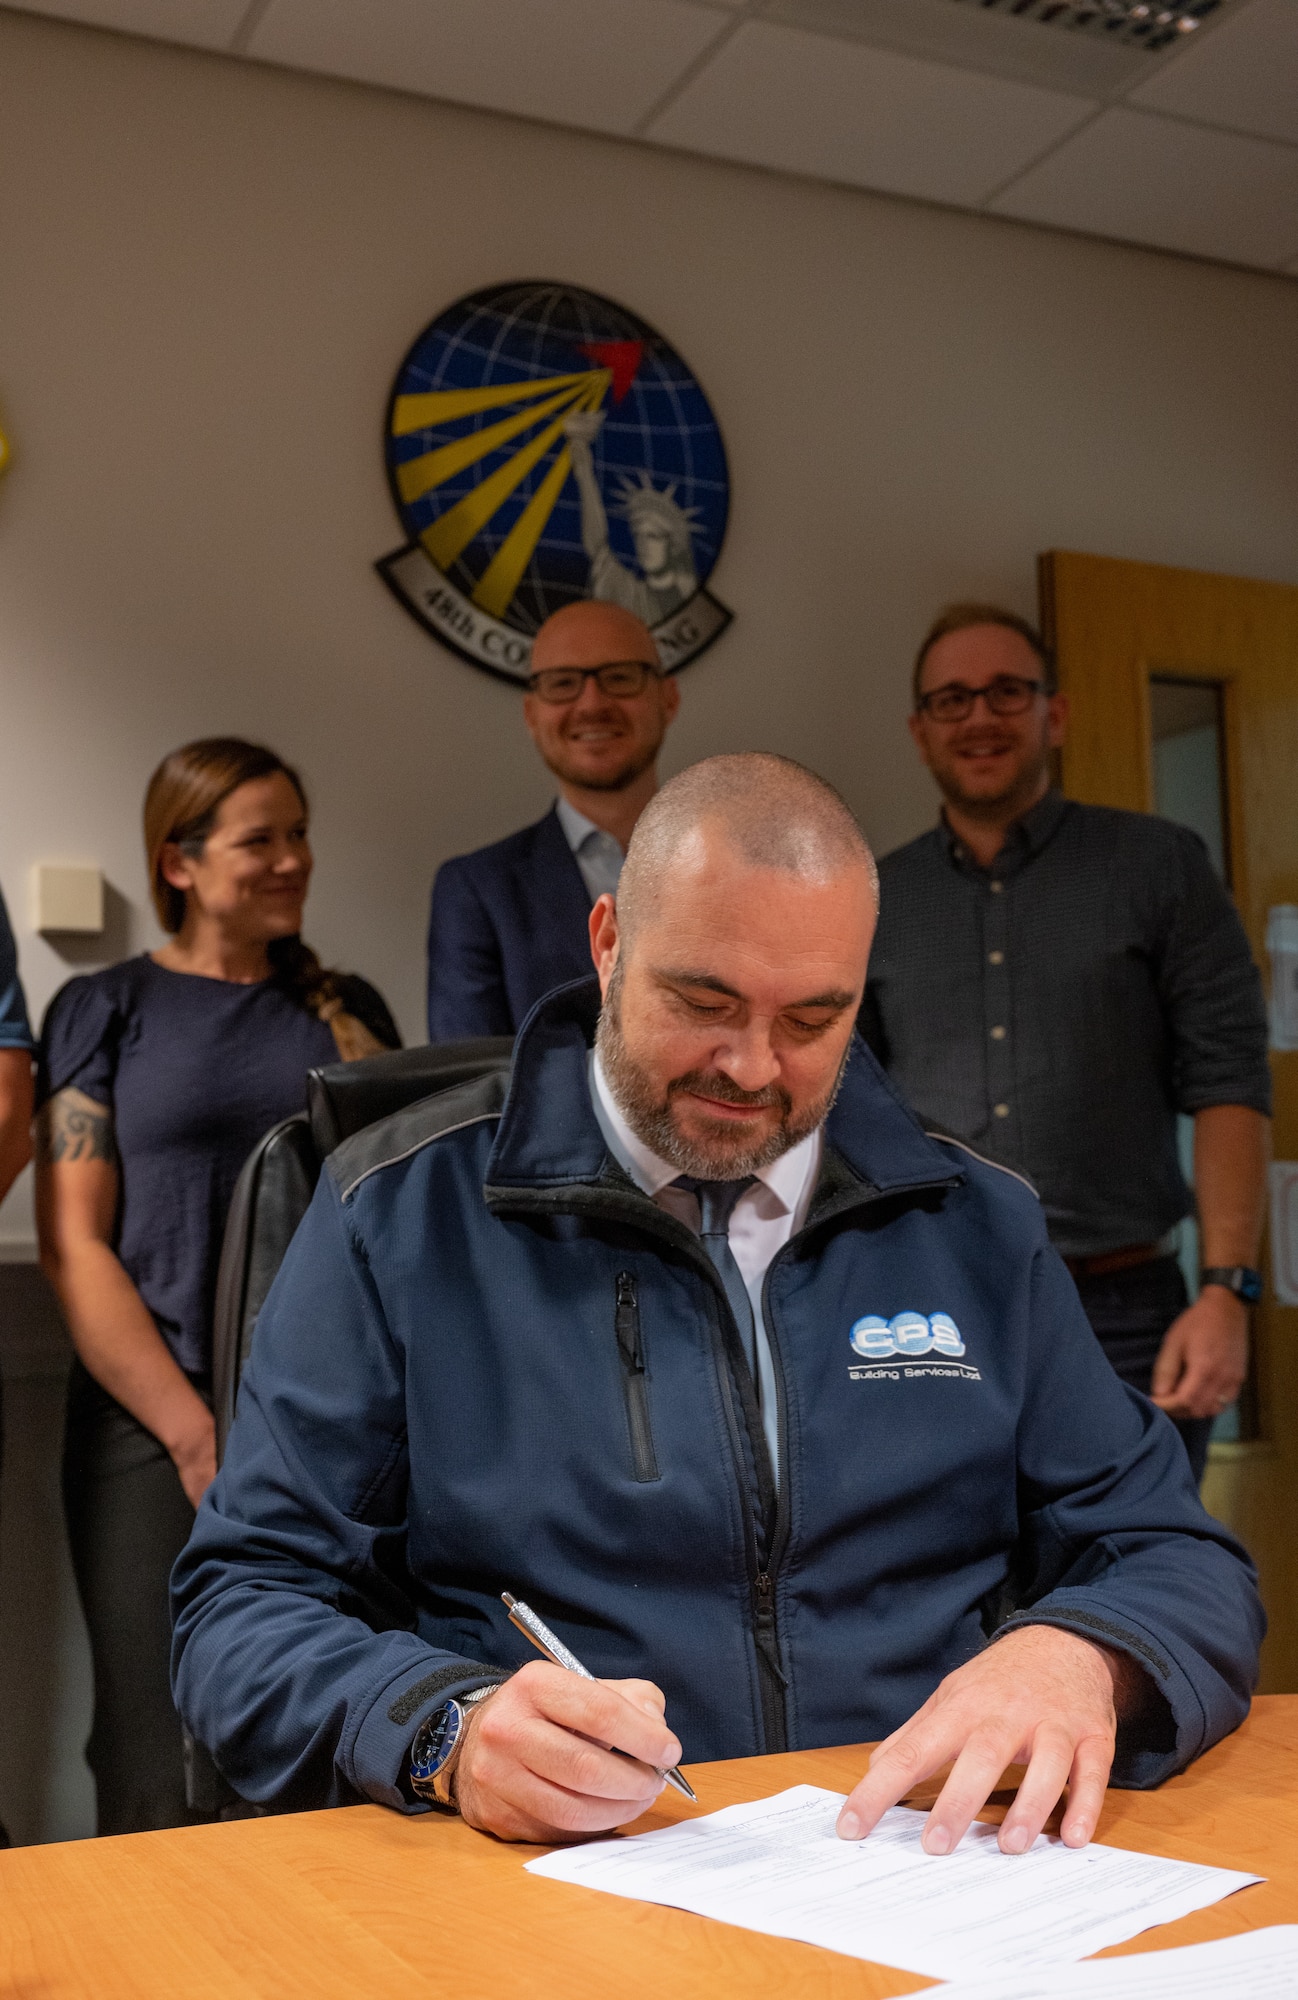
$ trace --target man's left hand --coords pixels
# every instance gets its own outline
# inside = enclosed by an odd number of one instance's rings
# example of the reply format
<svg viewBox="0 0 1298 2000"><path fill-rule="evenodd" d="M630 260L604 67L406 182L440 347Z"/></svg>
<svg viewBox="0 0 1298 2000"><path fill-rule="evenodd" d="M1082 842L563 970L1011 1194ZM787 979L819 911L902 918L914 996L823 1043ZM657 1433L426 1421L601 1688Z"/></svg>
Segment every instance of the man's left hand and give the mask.
<svg viewBox="0 0 1298 2000"><path fill-rule="evenodd" d="M1246 1377L1248 1358L1248 1313L1245 1304L1223 1286L1209 1283L1196 1301L1174 1321L1164 1337L1152 1376L1151 1399L1173 1419L1216 1417L1235 1400Z"/></svg>
<svg viewBox="0 0 1298 2000"><path fill-rule="evenodd" d="M872 1830L886 1810L948 1762L954 1765L929 1815L922 1844L929 1854L945 1854L956 1846L1010 1764L1027 1765L1019 1791L999 1830L999 1847L1008 1854L1024 1852L1041 1831L1066 1785L1069 1795L1061 1833L1066 1845L1083 1847L1092 1837L1102 1804L1115 1747L1118 1707L1139 1696L1142 1672L1126 1658L1059 1629L1042 1625L1025 1627L1006 1635L946 1678L917 1713L874 1750L868 1773L848 1798L837 1822L840 1837L859 1840Z"/></svg>

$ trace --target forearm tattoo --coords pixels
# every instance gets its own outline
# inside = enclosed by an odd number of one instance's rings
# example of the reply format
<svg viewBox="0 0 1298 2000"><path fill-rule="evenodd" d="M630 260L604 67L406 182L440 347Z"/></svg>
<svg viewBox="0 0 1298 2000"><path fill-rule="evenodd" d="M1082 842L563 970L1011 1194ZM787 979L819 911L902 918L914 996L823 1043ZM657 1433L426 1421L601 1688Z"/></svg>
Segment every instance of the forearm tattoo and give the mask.
<svg viewBox="0 0 1298 2000"><path fill-rule="evenodd" d="M75 1088L57 1092L42 1109L37 1120L37 1156L44 1162L81 1161L102 1161L113 1163L116 1157L112 1112Z"/></svg>

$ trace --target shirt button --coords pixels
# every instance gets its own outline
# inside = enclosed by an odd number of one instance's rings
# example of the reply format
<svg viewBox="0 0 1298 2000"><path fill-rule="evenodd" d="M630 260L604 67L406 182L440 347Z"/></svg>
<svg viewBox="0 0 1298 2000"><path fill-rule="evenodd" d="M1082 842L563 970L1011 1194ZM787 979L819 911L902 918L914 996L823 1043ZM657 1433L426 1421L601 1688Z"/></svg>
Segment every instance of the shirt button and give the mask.
<svg viewBox="0 0 1298 2000"><path fill-rule="evenodd" d="M1004 1118L1009 1116L1009 1108L1008 1104L1002 1102L994 1105L994 1114L999 1118Z"/></svg>
<svg viewBox="0 0 1298 2000"><path fill-rule="evenodd" d="M1003 892L1003 883L997 879L993 879L990 884L990 889L992 894L999 894Z"/></svg>
<svg viewBox="0 0 1298 2000"><path fill-rule="evenodd" d="M1003 963L1004 959L1004 953L1000 950L994 950L988 953L988 962L994 965L999 965Z"/></svg>
<svg viewBox="0 0 1298 2000"><path fill-rule="evenodd" d="M992 1039L1000 1041L1004 1039L1006 1035L1006 1028L1002 1025L996 1025L991 1028L990 1032Z"/></svg>

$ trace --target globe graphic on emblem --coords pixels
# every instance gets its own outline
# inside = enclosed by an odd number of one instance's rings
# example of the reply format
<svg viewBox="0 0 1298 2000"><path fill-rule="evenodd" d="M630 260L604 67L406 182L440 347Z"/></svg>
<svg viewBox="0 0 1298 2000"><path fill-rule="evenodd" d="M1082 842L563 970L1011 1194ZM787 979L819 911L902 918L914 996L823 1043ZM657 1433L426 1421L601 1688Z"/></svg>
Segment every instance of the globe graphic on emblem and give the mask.
<svg viewBox="0 0 1298 2000"><path fill-rule="evenodd" d="M409 543L377 565L388 584L429 629L477 665L516 681L527 677L531 637L552 612L583 597L620 605L650 625L665 669L673 672L718 636L730 615L705 588L723 542L728 510L728 474L722 437L704 392L677 351L640 317L594 293L554 282L499 285L462 299L425 328L402 363L390 402L385 445L389 482Z"/></svg>

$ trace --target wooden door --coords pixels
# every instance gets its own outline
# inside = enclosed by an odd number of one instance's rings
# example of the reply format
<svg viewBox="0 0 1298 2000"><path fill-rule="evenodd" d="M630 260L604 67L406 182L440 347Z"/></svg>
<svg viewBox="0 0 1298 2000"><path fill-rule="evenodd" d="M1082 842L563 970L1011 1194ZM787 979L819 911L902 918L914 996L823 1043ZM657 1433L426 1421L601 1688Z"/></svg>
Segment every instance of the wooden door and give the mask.
<svg viewBox="0 0 1298 2000"><path fill-rule="evenodd" d="M1144 811L1154 808L1154 746L1150 682L1206 683L1219 689L1224 771L1224 833L1230 880L1256 957L1266 972L1267 912L1274 905L1298 902L1298 588L1065 552L1050 552L1039 559L1043 629L1057 650L1061 685L1070 695L1073 716L1060 764L1063 790L1079 800ZM1254 1394L1240 1441L1212 1444L1203 1495L1210 1511L1237 1532L1258 1562L1271 1629L1263 1655L1263 1690L1298 1691L1298 1308L1278 1304L1270 1278L1269 1245L1263 1248L1266 1294L1255 1314ZM1273 1053L1276 1158L1298 1161L1298 1053Z"/></svg>

